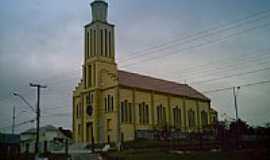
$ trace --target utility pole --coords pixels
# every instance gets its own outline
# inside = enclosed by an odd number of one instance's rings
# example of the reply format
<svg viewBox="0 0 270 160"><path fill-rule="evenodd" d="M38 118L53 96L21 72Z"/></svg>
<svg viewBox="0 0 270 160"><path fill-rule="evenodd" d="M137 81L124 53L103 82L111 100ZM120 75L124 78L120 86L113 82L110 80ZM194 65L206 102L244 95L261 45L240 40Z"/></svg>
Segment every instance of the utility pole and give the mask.
<svg viewBox="0 0 270 160"><path fill-rule="evenodd" d="M39 146L38 148L39 142L39 136L40 120L40 89L42 88L46 88L48 87L40 84L36 84L30 83L30 87L38 88L37 89L37 107L36 112L37 116L36 119L37 117L36 121L37 119L36 128L36 137L35 150L36 156L39 152Z"/></svg>
<svg viewBox="0 0 270 160"><path fill-rule="evenodd" d="M238 108L237 96L237 92L240 88L239 86L237 87L233 87L233 91L234 101L235 110L236 122L235 121L236 129L236 136L235 134L236 138L235 136L236 140L236 147L238 150L239 144L239 123Z"/></svg>
<svg viewBox="0 0 270 160"><path fill-rule="evenodd" d="M13 111L12 124L12 133L14 136L15 130L15 115L16 117L15 113L16 115L15 110L15 106L13 106Z"/></svg>
<svg viewBox="0 0 270 160"><path fill-rule="evenodd" d="M233 87L233 92L234 100L235 112L236 120L237 122L239 118L238 115L238 108L237 95L237 91L241 88L239 87Z"/></svg>

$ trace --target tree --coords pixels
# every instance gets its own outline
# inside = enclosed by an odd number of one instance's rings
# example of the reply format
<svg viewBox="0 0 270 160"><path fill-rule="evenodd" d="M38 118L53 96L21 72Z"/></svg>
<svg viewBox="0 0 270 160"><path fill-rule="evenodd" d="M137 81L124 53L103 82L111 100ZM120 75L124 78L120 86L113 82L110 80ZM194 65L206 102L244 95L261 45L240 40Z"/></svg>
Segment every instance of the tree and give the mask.
<svg viewBox="0 0 270 160"><path fill-rule="evenodd" d="M249 130L249 125L245 122L240 119L237 121L235 121L231 122L230 127L230 133L238 133L238 135L247 134L248 134Z"/></svg>

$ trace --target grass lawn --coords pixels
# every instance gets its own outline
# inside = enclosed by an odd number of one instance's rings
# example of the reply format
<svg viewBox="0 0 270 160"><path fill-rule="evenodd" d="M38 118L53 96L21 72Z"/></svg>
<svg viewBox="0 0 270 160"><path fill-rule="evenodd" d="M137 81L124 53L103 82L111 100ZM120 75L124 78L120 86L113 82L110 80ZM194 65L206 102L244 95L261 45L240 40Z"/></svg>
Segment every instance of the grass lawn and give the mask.
<svg viewBox="0 0 270 160"><path fill-rule="evenodd" d="M109 153L109 156L113 158L118 158L126 160L152 160L150 159L157 160L268 160L270 159L268 156L270 155L266 152L258 151L251 151L231 152L199 152L182 154L178 154L157 150L129 150L127 151L117 152L113 152Z"/></svg>

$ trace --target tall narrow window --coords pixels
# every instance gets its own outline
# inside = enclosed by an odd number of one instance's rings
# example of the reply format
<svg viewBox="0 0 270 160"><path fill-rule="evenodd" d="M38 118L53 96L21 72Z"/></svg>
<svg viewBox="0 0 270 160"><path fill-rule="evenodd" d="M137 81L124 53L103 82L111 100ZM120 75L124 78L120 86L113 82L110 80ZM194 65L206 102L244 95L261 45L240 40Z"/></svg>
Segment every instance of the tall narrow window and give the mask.
<svg viewBox="0 0 270 160"><path fill-rule="evenodd" d="M108 41L107 43L108 39L108 33L106 28L105 30L105 57L108 57Z"/></svg>
<svg viewBox="0 0 270 160"><path fill-rule="evenodd" d="M103 39L104 41L103 34L103 30L100 30L100 39L101 49L100 53L101 51L101 56L104 56L104 49L103 51L104 44Z"/></svg>
<svg viewBox="0 0 270 160"><path fill-rule="evenodd" d="M132 107L132 103L128 103L128 101L126 100L123 102L121 102L121 121L125 123L132 123L132 114L133 110Z"/></svg>
<svg viewBox="0 0 270 160"><path fill-rule="evenodd" d="M195 112L193 110L189 110L188 113L188 117L189 127L194 128L195 126Z"/></svg>
<svg viewBox="0 0 270 160"><path fill-rule="evenodd" d="M83 76L84 86L86 89L87 85L87 75L86 66L84 66L83 69Z"/></svg>
<svg viewBox="0 0 270 160"><path fill-rule="evenodd" d="M114 110L114 98L115 97L111 96L111 112L115 111Z"/></svg>
<svg viewBox="0 0 270 160"><path fill-rule="evenodd" d="M107 107L108 109L107 104L107 97L105 97L104 100L105 112L109 111L108 110Z"/></svg>
<svg viewBox="0 0 270 160"><path fill-rule="evenodd" d="M145 106L146 110L146 123L149 124L149 106L147 105Z"/></svg>
<svg viewBox="0 0 270 160"><path fill-rule="evenodd" d="M112 35L110 31L109 33L109 39L108 37L109 41L109 52L108 56L111 57L112 57L112 36L110 35Z"/></svg>
<svg viewBox="0 0 270 160"><path fill-rule="evenodd" d="M142 124L143 123L142 118L143 118L142 113L142 104L139 104L139 123Z"/></svg>
<svg viewBox="0 0 270 160"><path fill-rule="evenodd" d="M128 120L128 103L126 99L125 104L124 110L125 114L125 120L123 121L127 122Z"/></svg>
<svg viewBox="0 0 270 160"><path fill-rule="evenodd" d="M124 108L124 102L121 102L121 107L120 105L121 111L121 122L123 123L125 120L124 115L125 117Z"/></svg>
<svg viewBox="0 0 270 160"><path fill-rule="evenodd" d="M87 59L89 56L89 33L90 32L86 31L86 33L85 37L86 35L85 40L85 58Z"/></svg>
<svg viewBox="0 0 270 160"><path fill-rule="evenodd" d="M181 129L182 125L182 121L181 110L182 109L178 108L178 127L180 127Z"/></svg>
<svg viewBox="0 0 270 160"><path fill-rule="evenodd" d="M90 38L89 36L90 42L89 44L90 48L89 46L90 57L94 56L93 55L93 44L92 46L93 42L92 43L93 39L92 36L93 38L93 32L91 28L90 33Z"/></svg>
<svg viewBox="0 0 270 160"><path fill-rule="evenodd" d="M179 109L177 105L173 110L173 115L174 123L174 127L181 127L181 110L180 107Z"/></svg>
<svg viewBox="0 0 270 160"><path fill-rule="evenodd" d="M166 123L166 108L164 107L161 108L163 109L162 112L163 110L162 114L163 112L162 119L163 123Z"/></svg>
<svg viewBox="0 0 270 160"><path fill-rule="evenodd" d="M77 118L79 118L79 104L77 104L76 109Z"/></svg>
<svg viewBox="0 0 270 160"><path fill-rule="evenodd" d="M92 85L95 85L96 83L96 66L97 65L93 64L93 81Z"/></svg>
<svg viewBox="0 0 270 160"><path fill-rule="evenodd" d="M177 121L177 109L175 108L173 108L173 112L174 122L174 127L176 127L178 122Z"/></svg>
<svg viewBox="0 0 270 160"><path fill-rule="evenodd" d="M128 103L129 112L128 115L129 113L128 118L128 122L131 123L132 123L132 103Z"/></svg>
<svg viewBox="0 0 270 160"><path fill-rule="evenodd" d="M157 123L160 124L160 106L158 106L156 107L157 115Z"/></svg>
<svg viewBox="0 0 270 160"><path fill-rule="evenodd" d="M88 70L88 87L91 87L92 85L92 67L93 66L89 65Z"/></svg>
<svg viewBox="0 0 270 160"><path fill-rule="evenodd" d="M93 37L94 41L93 39L94 43L93 46L93 50L95 57L97 54L97 37L96 33L97 35L96 30L94 30L94 39Z"/></svg>
<svg viewBox="0 0 270 160"><path fill-rule="evenodd" d="M208 116L207 112L203 111L201 113L201 119L202 127L205 128L207 126L208 122Z"/></svg>
<svg viewBox="0 0 270 160"><path fill-rule="evenodd" d="M166 108L162 106L162 104L158 106L157 107L157 123L160 124L166 124Z"/></svg>
<svg viewBox="0 0 270 160"><path fill-rule="evenodd" d="M139 109L140 115L139 119L140 117L140 124L148 124L149 122L149 109L148 105L143 102L142 104L139 104Z"/></svg>
<svg viewBox="0 0 270 160"><path fill-rule="evenodd" d="M108 95L107 98L107 112L110 112L110 104L111 106L110 101L110 95Z"/></svg>
<svg viewBox="0 0 270 160"><path fill-rule="evenodd" d="M157 106L157 120L158 124L161 124L162 122L162 105L158 105L160 106Z"/></svg>

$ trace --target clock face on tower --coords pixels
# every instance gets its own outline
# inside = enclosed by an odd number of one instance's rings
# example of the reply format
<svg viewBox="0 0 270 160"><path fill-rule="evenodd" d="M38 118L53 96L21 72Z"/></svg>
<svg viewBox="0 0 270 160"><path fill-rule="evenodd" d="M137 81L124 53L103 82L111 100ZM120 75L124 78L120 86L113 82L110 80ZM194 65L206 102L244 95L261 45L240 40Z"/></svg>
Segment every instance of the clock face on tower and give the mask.
<svg viewBox="0 0 270 160"><path fill-rule="evenodd" d="M93 108L91 104L90 103L87 107L87 111L86 109L88 115L91 116L92 116L93 112Z"/></svg>

